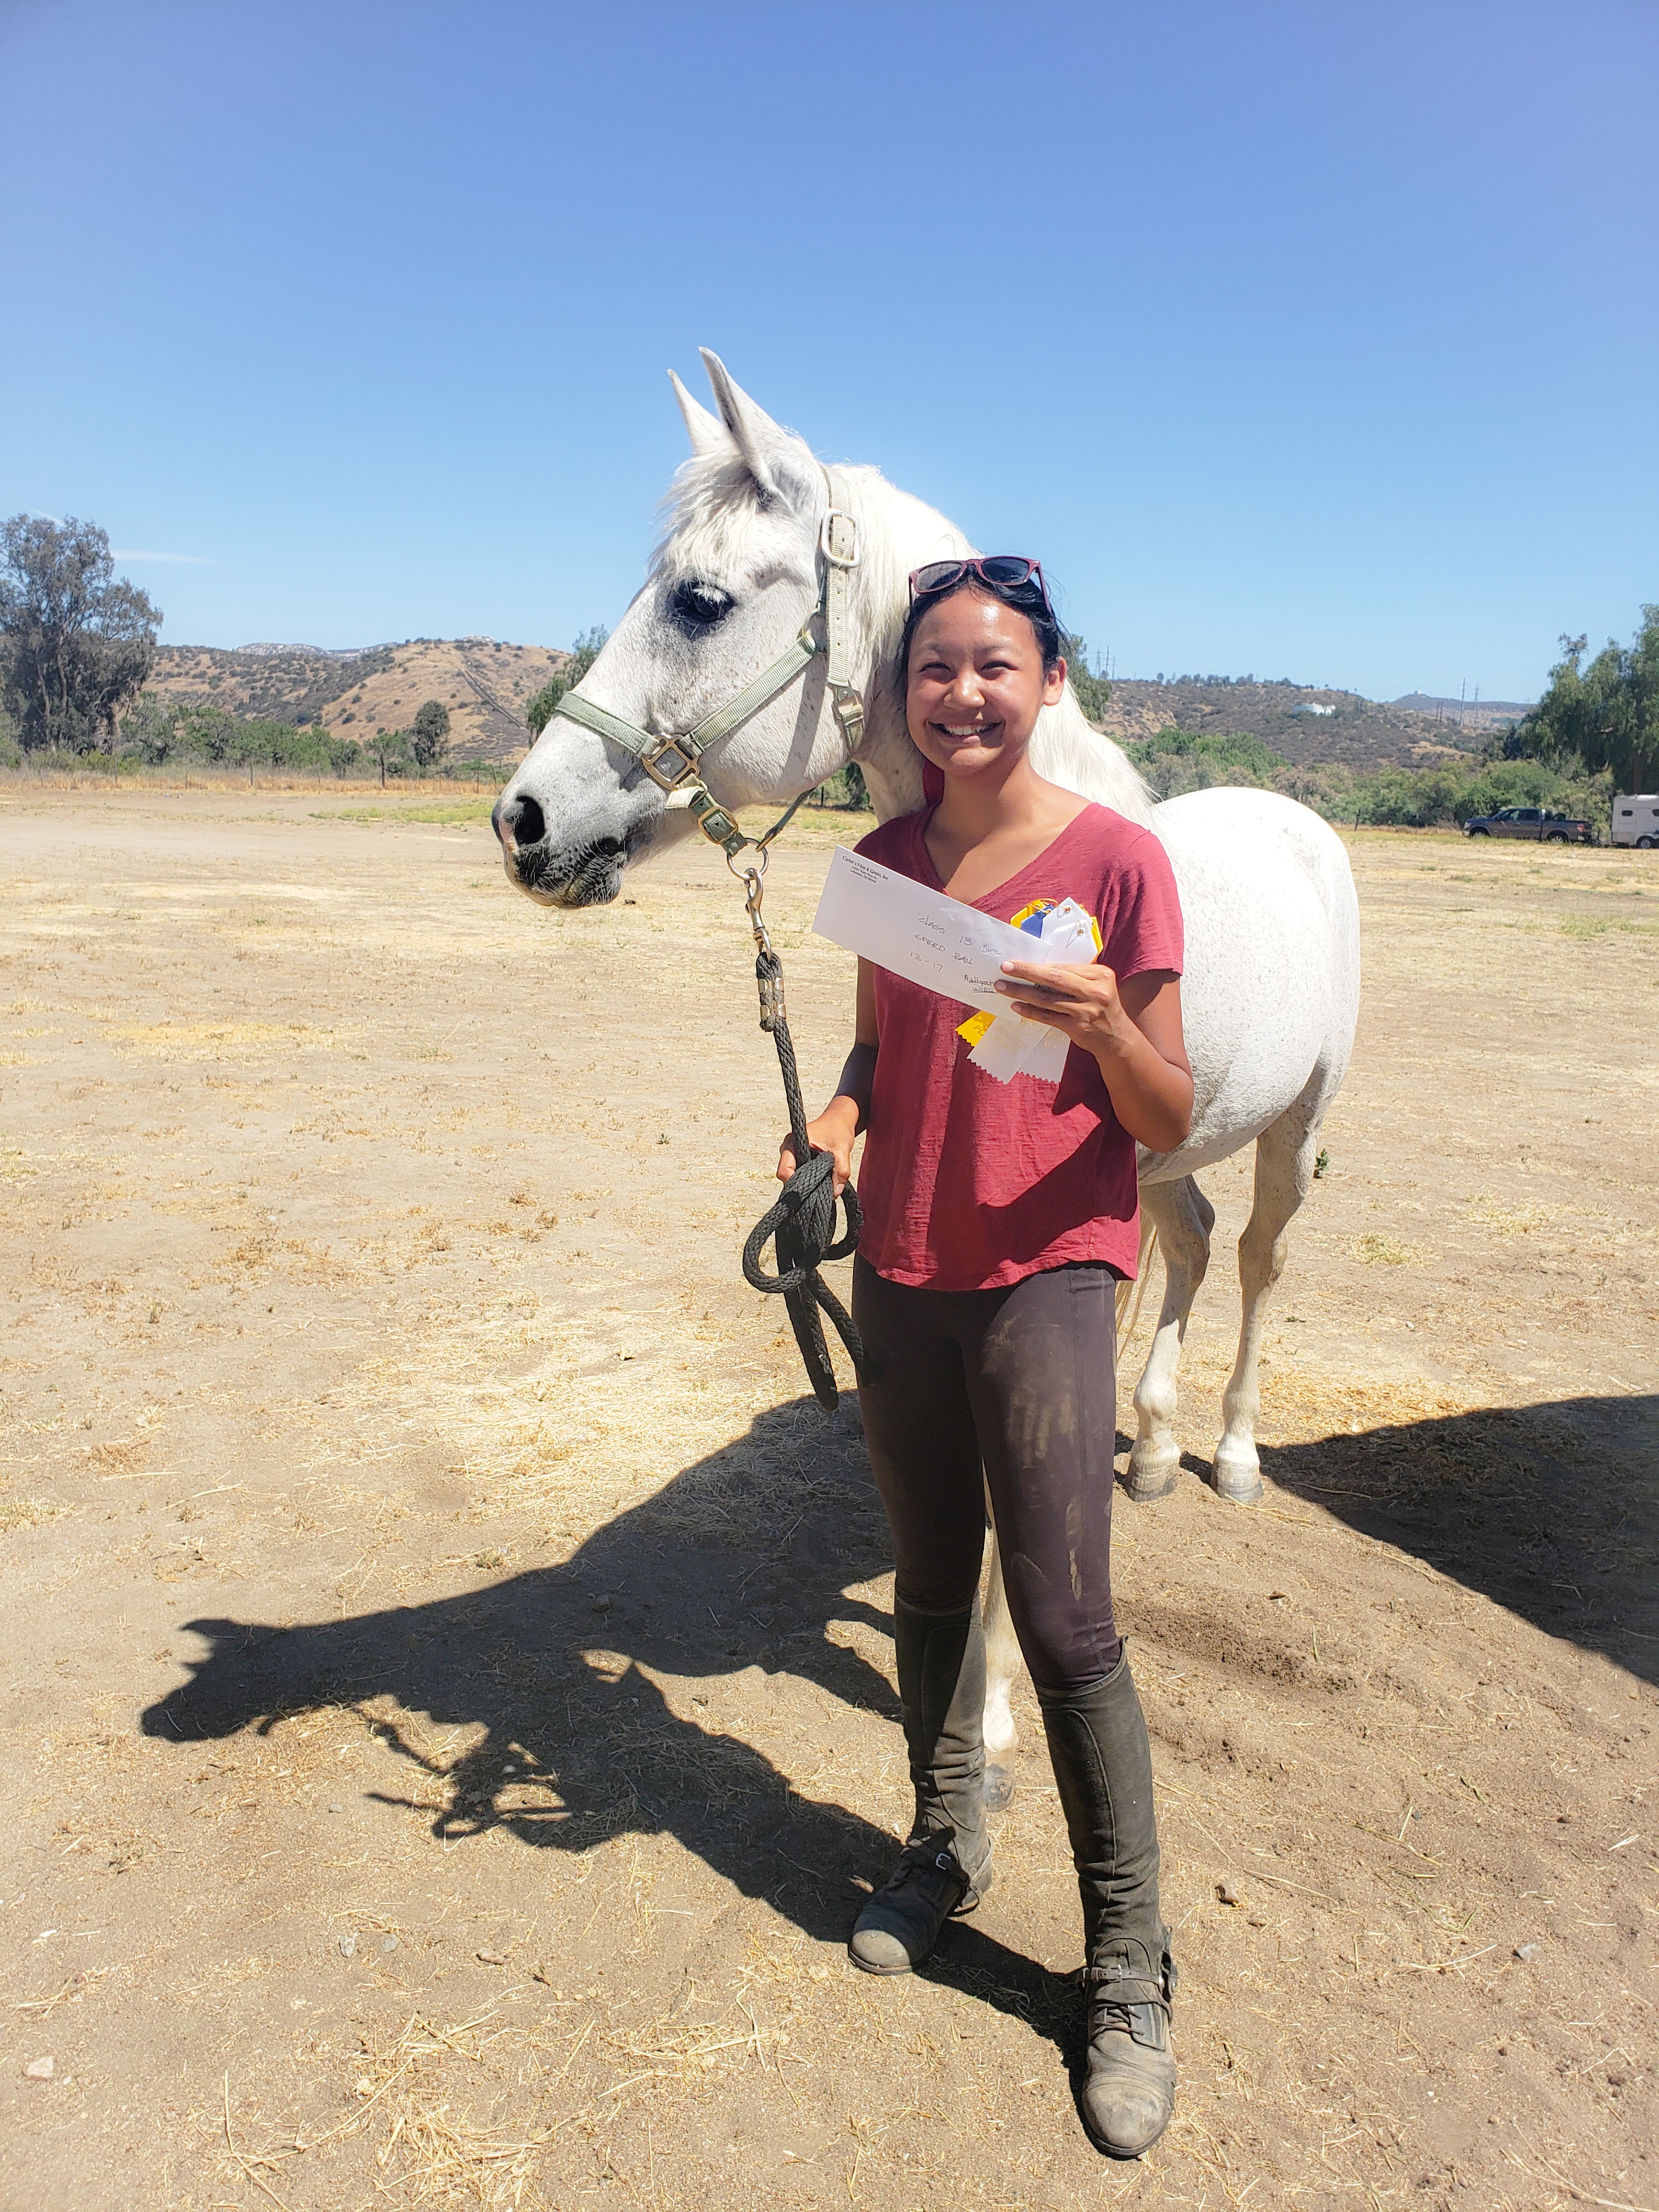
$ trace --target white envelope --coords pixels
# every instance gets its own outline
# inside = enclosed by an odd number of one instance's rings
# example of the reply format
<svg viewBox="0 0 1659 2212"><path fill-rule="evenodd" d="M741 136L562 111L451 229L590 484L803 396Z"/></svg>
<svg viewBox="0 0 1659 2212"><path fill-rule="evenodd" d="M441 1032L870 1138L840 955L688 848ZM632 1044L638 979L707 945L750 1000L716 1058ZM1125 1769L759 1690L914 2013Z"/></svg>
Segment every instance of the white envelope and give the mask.
<svg viewBox="0 0 1659 2212"><path fill-rule="evenodd" d="M1064 957L1044 942L844 848L836 849L813 922L814 932L925 988L993 1012L1006 1010L1006 1001L995 989L1004 960L1048 961Z"/></svg>
<svg viewBox="0 0 1659 2212"><path fill-rule="evenodd" d="M1097 951L1092 923L1085 910L1069 899L1044 916L1043 935L1036 937L844 848L836 849L812 925L817 933L941 996L966 1002L998 1017L970 1054L975 1063L1002 1082L1022 1072L1045 1081L1058 1082L1070 1042L1062 1033L1016 1014L996 988L1004 960L1053 963L1091 961Z"/></svg>

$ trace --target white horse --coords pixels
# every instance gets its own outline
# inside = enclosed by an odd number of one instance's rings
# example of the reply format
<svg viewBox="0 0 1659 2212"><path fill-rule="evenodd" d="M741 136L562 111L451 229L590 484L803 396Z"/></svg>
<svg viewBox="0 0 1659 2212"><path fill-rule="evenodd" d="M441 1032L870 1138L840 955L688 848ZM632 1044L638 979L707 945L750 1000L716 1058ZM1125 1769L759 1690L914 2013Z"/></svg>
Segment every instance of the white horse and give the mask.
<svg viewBox="0 0 1659 2212"><path fill-rule="evenodd" d="M1182 1012L1195 1091L1191 1135L1176 1152L1140 1156L1143 1271L1156 1243L1165 1266L1164 1295L1149 1357L1133 1394L1137 1425L1125 1486L1138 1503L1164 1497L1177 1482L1176 1371L1192 1302L1206 1270L1213 1212L1195 1172L1255 1143L1254 1206L1238 1247L1243 1320L1212 1469L1218 1495L1243 1504L1260 1498L1258 1358L1266 1299L1285 1265L1286 1226L1310 1188L1322 1122L1346 1071L1357 1021L1359 971L1357 901L1345 848L1325 822L1297 803L1260 791L1217 787L1156 805L1121 749L1087 724L1071 693L1043 714L1031 746L1038 773L1152 828L1167 848L1187 925ZM842 663L866 708L855 754L882 821L921 805L921 762L908 738L895 668L911 568L973 548L945 519L866 466L827 468L737 386L717 356L703 353L720 414L710 415L673 379L694 452L677 477L666 532L643 586L578 689L589 705L650 736L690 732L783 657L819 599L831 510L854 520L859 555L844 586ZM541 902L577 907L616 897L625 866L697 831L695 815L647 775L635 754L593 728L560 716L550 721L498 801L494 817L510 879ZM836 773L849 752L822 653L783 690L714 743L698 767L720 806L778 805ZM994 1554L986 1609L988 1802L1006 1802L1018 1738L1008 1701L1019 1658Z"/></svg>

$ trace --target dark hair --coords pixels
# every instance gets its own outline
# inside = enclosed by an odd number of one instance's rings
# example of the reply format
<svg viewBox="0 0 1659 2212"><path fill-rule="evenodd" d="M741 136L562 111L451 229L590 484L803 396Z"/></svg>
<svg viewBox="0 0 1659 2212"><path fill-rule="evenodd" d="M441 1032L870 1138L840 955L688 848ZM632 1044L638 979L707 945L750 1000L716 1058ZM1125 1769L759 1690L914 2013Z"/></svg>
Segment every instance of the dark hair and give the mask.
<svg viewBox="0 0 1659 2212"><path fill-rule="evenodd" d="M917 595L910 605L897 653L900 690L908 690L908 664L915 635L923 616L960 592L969 591L996 600L1027 617L1042 656L1045 677L1066 654L1068 640L1056 623L1041 586L1033 579L1017 586L994 585L969 573L940 591Z"/></svg>

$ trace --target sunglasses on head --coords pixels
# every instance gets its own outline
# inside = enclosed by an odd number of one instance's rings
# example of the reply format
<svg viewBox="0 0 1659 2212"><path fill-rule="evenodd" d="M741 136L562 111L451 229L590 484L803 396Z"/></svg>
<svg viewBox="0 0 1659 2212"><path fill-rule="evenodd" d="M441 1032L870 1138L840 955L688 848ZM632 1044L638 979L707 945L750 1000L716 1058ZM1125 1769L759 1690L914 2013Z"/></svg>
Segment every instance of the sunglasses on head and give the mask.
<svg viewBox="0 0 1659 2212"><path fill-rule="evenodd" d="M927 564L910 573L908 579L910 602L949 590L972 576L996 591L1014 588L1035 582L1050 620L1058 623L1038 562L1023 556L994 556L944 560Z"/></svg>

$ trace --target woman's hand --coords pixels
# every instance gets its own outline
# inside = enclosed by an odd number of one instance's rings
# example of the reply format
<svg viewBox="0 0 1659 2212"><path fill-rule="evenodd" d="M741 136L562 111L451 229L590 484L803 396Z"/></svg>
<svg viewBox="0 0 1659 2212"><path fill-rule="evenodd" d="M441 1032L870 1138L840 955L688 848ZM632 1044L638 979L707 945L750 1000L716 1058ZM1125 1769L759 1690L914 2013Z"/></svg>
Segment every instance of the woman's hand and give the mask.
<svg viewBox="0 0 1659 2212"><path fill-rule="evenodd" d="M996 988L1024 1017L1057 1029L1094 1057L1104 1079L1116 1118L1127 1133L1154 1154L1168 1154L1184 1142L1190 1131L1194 1092L1182 1035L1179 978L1170 971L1148 971L1131 976L1121 990L1115 972L1099 962L1083 964L1006 962Z"/></svg>
<svg viewBox="0 0 1659 2212"><path fill-rule="evenodd" d="M996 990L1008 996L1022 1016L1061 1030L1074 1043L1094 1054L1102 1044L1120 1041L1124 1026L1132 1026L1121 999L1115 972L1100 963L1050 964L1005 961Z"/></svg>
<svg viewBox="0 0 1659 2212"><path fill-rule="evenodd" d="M851 1176L851 1150L857 1129L858 1109L852 1098L836 1097L820 1116L807 1125L806 1134L811 1153L829 1152L833 1157L833 1193L837 1198ZM780 1182L786 1182L799 1166L793 1136L786 1136L781 1144L776 1173Z"/></svg>

